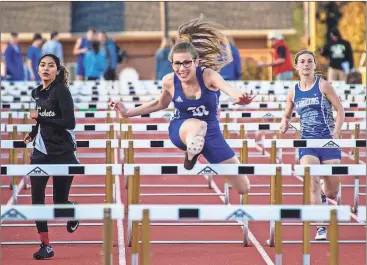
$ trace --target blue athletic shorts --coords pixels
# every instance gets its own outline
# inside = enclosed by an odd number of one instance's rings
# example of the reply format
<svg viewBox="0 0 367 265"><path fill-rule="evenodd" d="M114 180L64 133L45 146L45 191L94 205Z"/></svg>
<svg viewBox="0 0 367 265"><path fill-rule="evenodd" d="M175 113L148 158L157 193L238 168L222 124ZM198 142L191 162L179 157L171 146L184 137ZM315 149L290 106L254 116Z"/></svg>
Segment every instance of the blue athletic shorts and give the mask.
<svg viewBox="0 0 367 265"><path fill-rule="evenodd" d="M207 122L207 133L205 137L205 141L203 151L202 149L202 154L210 164L217 164L229 159L235 156L234 152L227 143L222 134L220 130L219 124L214 122ZM170 139L174 145L184 151L186 151L186 146L181 140L179 135L179 131L182 124L185 120L171 120L169 127L169 135Z"/></svg>
<svg viewBox="0 0 367 265"><path fill-rule="evenodd" d="M312 156L317 157L320 161L321 162L334 159L338 159L341 160L341 149L339 148L299 148L298 153L299 151L299 158L300 160L303 156L308 155Z"/></svg>

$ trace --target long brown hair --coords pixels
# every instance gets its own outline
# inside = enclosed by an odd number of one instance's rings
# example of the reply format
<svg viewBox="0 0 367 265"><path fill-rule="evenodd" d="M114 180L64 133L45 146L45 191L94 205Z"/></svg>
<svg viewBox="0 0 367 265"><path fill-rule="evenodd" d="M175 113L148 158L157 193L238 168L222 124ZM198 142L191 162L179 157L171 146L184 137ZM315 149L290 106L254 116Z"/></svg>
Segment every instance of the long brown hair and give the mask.
<svg viewBox="0 0 367 265"><path fill-rule="evenodd" d="M53 81L56 83L61 83L67 86L68 84L69 73L65 67L57 56L53 54L45 54L39 59L38 64L38 68L43 58L47 57L51 57L54 61L59 72L56 76L55 80Z"/></svg>
<svg viewBox="0 0 367 265"><path fill-rule="evenodd" d="M170 61L173 61L173 53L188 52L192 55L193 59L199 58L200 62L200 66L207 67L219 72L224 66L230 63L233 59L229 42L225 34L219 30L223 26L210 22L204 22L202 14L197 18L192 20L181 25L178 30L178 39L176 45L171 50L169 57Z"/></svg>

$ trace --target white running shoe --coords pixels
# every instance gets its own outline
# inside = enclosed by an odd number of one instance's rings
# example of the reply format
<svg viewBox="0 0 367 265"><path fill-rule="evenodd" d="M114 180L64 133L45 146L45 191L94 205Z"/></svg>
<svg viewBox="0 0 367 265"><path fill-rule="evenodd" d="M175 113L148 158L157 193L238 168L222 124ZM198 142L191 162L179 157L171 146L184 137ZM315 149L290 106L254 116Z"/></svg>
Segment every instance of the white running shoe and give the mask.
<svg viewBox="0 0 367 265"><path fill-rule="evenodd" d="M327 240L327 231L325 227L318 227L317 230L315 238L315 240Z"/></svg>

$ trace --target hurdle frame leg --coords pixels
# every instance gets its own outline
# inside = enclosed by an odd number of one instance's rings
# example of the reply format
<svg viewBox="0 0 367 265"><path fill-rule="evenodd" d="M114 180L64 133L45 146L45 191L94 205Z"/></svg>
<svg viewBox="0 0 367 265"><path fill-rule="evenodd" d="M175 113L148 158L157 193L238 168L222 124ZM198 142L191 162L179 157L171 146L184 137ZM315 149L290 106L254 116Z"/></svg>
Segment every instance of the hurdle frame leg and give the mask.
<svg viewBox="0 0 367 265"><path fill-rule="evenodd" d="M270 179L270 205L271 205L275 204L275 200L276 186L276 176L271 176ZM269 232L269 240L268 238L267 243L270 247L274 247L275 245L275 223L274 221L270 221ZM276 158L277 154L276 147L276 141L272 141L270 159L270 164L276 164Z"/></svg>
<svg viewBox="0 0 367 265"><path fill-rule="evenodd" d="M281 265L282 263L282 226L281 221L275 221L275 265ZM280 205L282 204L282 183L281 168L277 167L275 179L275 204Z"/></svg>
<svg viewBox="0 0 367 265"><path fill-rule="evenodd" d="M131 244L132 248L132 257L131 259L132 265L138 265L139 263L139 252L138 254L139 248L139 221L132 221L132 232L131 236L132 240ZM134 189L133 204L139 204L139 200L140 188L139 190L140 182L140 171L139 167L135 167L134 182Z"/></svg>
<svg viewBox="0 0 367 265"><path fill-rule="evenodd" d="M310 222L304 220L303 225L303 265L310 265ZM309 167L305 167L304 181L303 184L304 184L303 189L304 194L303 198L304 202L304 206L310 204L310 181L311 183L310 169Z"/></svg>
<svg viewBox="0 0 367 265"><path fill-rule="evenodd" d="M244 247L248 247L249 245L249 238L248 234L249 230L248 224L248 220L244 219L246 220L243 220L243 245ZM240 196L241 204L244 205L248 205L248 198L247 194L244 194Z"/></svg>
<svg viewBox="0 0 367 265"><path fill-rule="evenodd" d="M149 213L149 209L144 209L143 212L143 216L142 225L141 230L142 228L142 238L141 253L141 257L142 265L150 265L150 226Z"/></svg>

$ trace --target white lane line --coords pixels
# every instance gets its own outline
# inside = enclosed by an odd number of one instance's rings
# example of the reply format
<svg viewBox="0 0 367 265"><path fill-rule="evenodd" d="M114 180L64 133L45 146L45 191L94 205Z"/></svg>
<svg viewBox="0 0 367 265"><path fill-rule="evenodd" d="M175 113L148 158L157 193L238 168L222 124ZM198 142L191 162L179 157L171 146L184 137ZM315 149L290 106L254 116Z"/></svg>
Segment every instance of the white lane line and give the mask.
<svg viewBox="0 0 367 265"><path fill-rule="evenodd" d="M121 220L117 220L117 224L118 242L118 249L119 265L126 265L126 255L124 237L124 232L123 221ZM122 204L121 194L120 185L120 176L116 175L115 176L115 183L116 203L118 204ZM116 164L118 161L117 149L114 149L114 160Z"/></svg>

